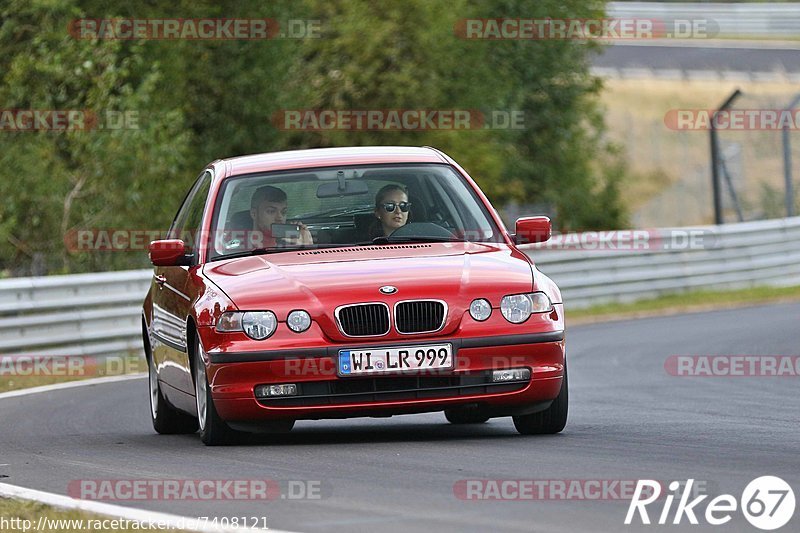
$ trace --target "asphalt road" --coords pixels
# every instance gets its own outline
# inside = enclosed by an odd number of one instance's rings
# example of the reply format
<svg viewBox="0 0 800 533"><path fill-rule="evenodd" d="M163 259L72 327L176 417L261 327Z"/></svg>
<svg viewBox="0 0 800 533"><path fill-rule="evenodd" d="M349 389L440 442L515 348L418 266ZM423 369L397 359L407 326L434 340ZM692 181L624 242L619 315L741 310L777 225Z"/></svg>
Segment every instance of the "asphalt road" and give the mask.
<svg viewBox="0 0 800 533"><path fill-rule="evenodd" d="M800 73L800 52L795 44L794 49L770 47L754 48L744 44L738 44L734 42L721 46L678 46L647 44L616 44L605 47L602 53L593 58L591 66L603 68L647 68L657 70L705 71L767 72L782 71L789 73Z"/></svg>
<svg viewBox="0 0 800 533"><path fill-rule="evenodd" d="M738 378L673 377L663 369L669 355L799 355L800 304L779 305L574 327L568 330L571 396L570 419L565 432L557 436L527 437L517 435L509 419L497 419L475 428L449 426L441 414L298 423L292 434L272 441L259 441L227 448L205 448L196 436L158 436L150 428L146 379L0 400L0 466L2 482L63 494L71 481L81 479L268 479L320 481L322 498L313 500L235 501L138 501L121 504L190 516L265 516L269 527L304 532L341 531L429 531L444 532L685 530L756 531L738 511L726 526L649 526L622 526L629 501L465 501L454 496L454 484L463 479L632 480L647 478L667 480L703 479L712 495L730 493L738 498L749 481L763 475L778 475L790 483L800 498L800 377ZM800 510L783 531L800 531ZM657 520L661 504L650 515Z"/></svg>

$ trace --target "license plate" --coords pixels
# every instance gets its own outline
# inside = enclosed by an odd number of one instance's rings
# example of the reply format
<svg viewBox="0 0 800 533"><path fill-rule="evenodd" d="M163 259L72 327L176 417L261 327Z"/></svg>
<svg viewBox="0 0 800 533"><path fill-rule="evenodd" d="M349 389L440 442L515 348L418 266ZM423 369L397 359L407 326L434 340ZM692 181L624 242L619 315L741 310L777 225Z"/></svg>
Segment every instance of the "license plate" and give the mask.
<svg viewBox="0 0 800 533"><path fill-rule="evenodd" d="M452 344L439 344L437 345L411 346L386 348L373 348L354 350L343 350L339 351L338 371L340 376L346 376L427 370L453 368Z"/></svg>

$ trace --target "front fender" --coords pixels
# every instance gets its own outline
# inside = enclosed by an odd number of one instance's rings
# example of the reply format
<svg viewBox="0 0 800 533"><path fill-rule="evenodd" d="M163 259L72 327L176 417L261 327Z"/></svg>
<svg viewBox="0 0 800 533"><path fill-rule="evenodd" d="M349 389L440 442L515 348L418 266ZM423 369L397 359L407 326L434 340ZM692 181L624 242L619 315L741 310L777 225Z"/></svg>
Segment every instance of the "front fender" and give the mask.
<svg viewBox="0 0 800 533"><path fill-rule="evenodd" d="M562 304L563 302L561 292L555 282L546 275L534 267L534 291L540 291L546 293L553 304Z"/></svg>

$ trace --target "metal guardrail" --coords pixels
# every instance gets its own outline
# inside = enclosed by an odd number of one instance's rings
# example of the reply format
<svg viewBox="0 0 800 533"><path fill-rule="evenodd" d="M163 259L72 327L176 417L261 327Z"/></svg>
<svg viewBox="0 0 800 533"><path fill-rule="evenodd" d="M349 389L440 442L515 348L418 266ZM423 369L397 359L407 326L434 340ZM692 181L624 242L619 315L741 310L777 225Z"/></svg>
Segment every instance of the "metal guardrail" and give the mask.
<svg viewBox="0 0 800 533"><path fill-rule="evenodd" d="M108 355L142 351L141 332L141 306L152 279L152 270L136 270L103 273L7 279L0 281L0 354L69 355Z"/></svg>
<svg viewBox="0 0 800 533"><path fill-rule="evenodd" d="M682 20L699 19L712 20L719 25L719 35L758 38L796 37L800 31L800 4L796 3L693 3L683 2L679 3L649 2L609 2L607 6L607 16L611 18L651 18L671 22L677 19Z"/></svg>
<svg viewBox="0 0 800 533"><path fill-rule="evenodd" d="M675 234L685 234L688 228L660 229L649 232L651 247L641 250L556 250L543 245L524 246L525 250L535 261L539 269L553 279L560 287L567 308L583 308L598 304L612 302L627 302L656 297L661 295L703 289L729 289L759 286L783 286L800 285L800 217L714 226L695 227L690 230L703 236L703 246L666 250L659 243L669 243Z"/></svg>
<svg viewBox="0 0 800 533"><path fill-rule="evenodd" d="M559 250L535 245L522 247L534 258L539 269L555 280L562 290L567 310L605 302L624 302L689 290L735 288L762 285L784 286L800 285L800 217L784 219L692 228L703 235L706 248L667 250L656 247L640 250ZM0 354L76 355L106 355L141 351L140 325L141 305L151 280L151 269L117 272L0 280ZM649 232L650 242L668 242L676 230L684 234L688 228L662 229Z"/></svg>

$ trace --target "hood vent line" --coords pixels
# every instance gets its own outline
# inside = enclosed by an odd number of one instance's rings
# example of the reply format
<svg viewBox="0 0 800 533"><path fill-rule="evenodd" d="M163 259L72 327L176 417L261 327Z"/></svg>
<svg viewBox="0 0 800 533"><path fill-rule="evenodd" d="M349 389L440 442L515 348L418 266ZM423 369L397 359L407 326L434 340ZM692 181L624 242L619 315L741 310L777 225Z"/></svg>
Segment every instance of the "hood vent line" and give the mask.
<svg viewBox="0 0 800 533"><path fill-rule="evenodd" d="M433 247L429 244L413 244L411 245L393 245L371 246L365 246L345 248L335 248L315 250L299 252L296 254L300 256L337 253L349 253L361 251L376 251L385 250L408 249L413 249L428 248Z"/></svg>

